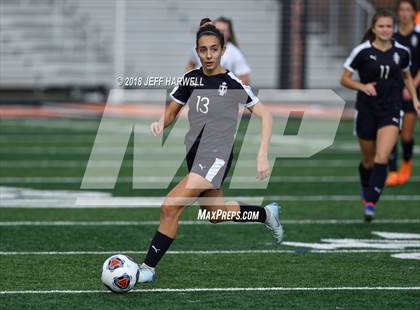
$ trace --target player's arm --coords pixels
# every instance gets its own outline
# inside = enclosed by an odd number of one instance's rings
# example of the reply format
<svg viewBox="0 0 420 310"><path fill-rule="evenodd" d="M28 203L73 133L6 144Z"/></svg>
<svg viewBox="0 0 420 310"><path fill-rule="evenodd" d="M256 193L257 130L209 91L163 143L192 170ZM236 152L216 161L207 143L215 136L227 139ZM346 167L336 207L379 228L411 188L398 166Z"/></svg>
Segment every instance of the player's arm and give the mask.
<svg viewBox="0 0 420 310"><path fill-rule="evenodd" d="M165 111L161 118L157 121L153 122L150 126L151 131L154 136L158 136L162 131L162 130L170 125L176 118L181 109L184 106L174 101L172 101L166 106Z"/></svg>
<svg viewBox="0 0 420 310"><path fill-rule="evenodd" d="M341 79L341 84L345 87L354 90L361 91L367 95L370 96L375 96L377 95L375 87L376 83L375 82L364 84L360 82L353 79L352 78L353 73L349 70L348 69L344 69Z"/></svg>
<svg viewBox="0 0 420 310"><path fill-rule="evenodd" d="M415 88L419 87L420 85L420 68L417 72L416 76L413 79L413 83Z"/></svg>
<svg viewBox="0 0 420 310"><path fill-rule="evenodd" d="M416 90L414 86L413 79L409 70L405 70L407 71L403 71L403 78L405 86L407 89L411 97L412 99L413 97L413 104L415 108L415 109L419 110L420 108L420 104L417 95Z"/></svg>
<svg viewBox="0 0 420 310"><path fill-rule="evenodd" d="M243 84L248 85L250 84L250 78L249 74L241 74L243 75L239 75L239 78Z"/></svg>
<svg viewBox="0 0 420 310"><path fill-rule="evenodd" d="M420 83L420 70L418 70L416 75L413 78L413 84L415 88L419 87ZM407 88L405 87L404 86L403 93L403 99L407 101L410 100L411 100L412 97L410 95Z"/></svg>
<svg viewBox="0 0 420 310"><path fill-rule="evenodd" d="M259 102L254 105L248 108L252 113L261 119L261 135L260 144L257 156L257 178L261 180L265 178L269 175L268 152L270 140L272 132L272 122L273 122L271 113L266 108L263 103Z"/></svg>

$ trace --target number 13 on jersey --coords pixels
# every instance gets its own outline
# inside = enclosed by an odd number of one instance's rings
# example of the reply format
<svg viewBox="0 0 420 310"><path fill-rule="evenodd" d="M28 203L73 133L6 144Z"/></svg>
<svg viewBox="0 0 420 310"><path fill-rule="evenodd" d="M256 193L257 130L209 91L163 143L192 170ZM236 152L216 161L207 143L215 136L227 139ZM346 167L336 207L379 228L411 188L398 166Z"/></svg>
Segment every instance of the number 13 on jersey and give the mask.
<svg viewBox="0 0 420 310"><path fill-rule="evenodd" d="M206 114L208 113L208 109L209 99L208 97L197 96L196 108L197 112L200 112Z"/></svg>

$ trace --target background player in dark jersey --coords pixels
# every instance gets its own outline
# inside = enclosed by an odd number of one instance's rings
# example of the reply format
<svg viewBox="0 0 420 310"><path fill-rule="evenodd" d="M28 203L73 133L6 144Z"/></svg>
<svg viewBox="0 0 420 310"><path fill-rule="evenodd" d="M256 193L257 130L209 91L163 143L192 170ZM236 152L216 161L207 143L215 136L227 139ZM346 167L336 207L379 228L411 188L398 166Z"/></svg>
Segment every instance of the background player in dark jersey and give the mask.
<svg viewBox="0 0 420 310"><path fill-rule="evenodd" d="M178 85L171 93L173 100L166 108L164 115L160 120L151 124L151 131L155 136L160 135L164 128L168 126L173 122L184 105L188 103L189 107L188 116L190 128L185 138L185 143L187 147L187 161L189 172L186 177L170 191L161 207L160 226L151 243L144 262L140 267L139 283L152 282L155 276L155 267L175 238L179 219L186 206L198 199L201 208L213 212L220 210L244 214L248 212L254 212L258 214L258 218L250 220L243 217L236 217L234 221L251 221L264 223L272 231L275 242L282 242L283 230L279 220L279 212L277 203L272 203L264 207L245 205L235 201L224 203L222 183L227 174L232 158L232 148L238 117L239 103L244 104L250 111L261 119L261 140L256 163L258 178L263 179L269 175L268 149L272 125L272 117L248 86L243 85L237 77L219 65L224 51L224 41L223 34L213 25L208 23L208 19L203 19L196 37L197 51L203 67L186 73L183 78L195 77L197 81L203 81L194 85ZM213 222L224 220L216 217Z"/></svg>
<svg viewBox="0 0 420 310"><path fill-rule="evenodd" d="M399 172L397 172L397 143L390 157L389 166L390 171L386 183L387 186L394 186L406 183L410 176L413 163L412 159L414 143L413 135L417 117L417 113L413 105L412 99L406 87L402 86L403 90L402 95L403 100L402 105L403 114L402 127L400 136L402 144L403 154L403 160ZM417 9L415 1L411 0L400 0L397 6L398 26L394 34L394 39L399 43L407 47L411 53L411 62L410 71L413 78L414 85L419 95L420 73L420 33L415 26L415 17Z"/></svg>
<svg viewBox="0 0 420 310"><path fill-rule="evenodd" d="M389 156L398 138L400 122L401 98L401 78L413 99L413 103L418 110L420 106L409 69L410 63L410 53L407 48L392 40L394 24L393 14L387 11L379 11L373 16L371 25L364 38L366 41L354 48L344 65L345 69L342 75L341 82L343 86L358 91L356 104L357 114L355 122L355 129L357 134L362 155L362 161L359 166L362 189L362 197L364 209L365 220L370 221L375 217L375 206L382 192L387 175L387 165ZM352 80L352 73L358 71L360 81Z"/></svg>

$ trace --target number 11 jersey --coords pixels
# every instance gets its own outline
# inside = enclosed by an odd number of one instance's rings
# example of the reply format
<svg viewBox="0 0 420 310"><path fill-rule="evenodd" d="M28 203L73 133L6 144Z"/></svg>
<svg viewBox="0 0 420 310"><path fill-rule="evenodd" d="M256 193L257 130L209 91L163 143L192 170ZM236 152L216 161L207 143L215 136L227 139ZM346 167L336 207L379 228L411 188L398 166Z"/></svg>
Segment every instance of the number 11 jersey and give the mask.
<svg viewBox="0 0 420 310"><path fill-rule="evenodd" d="M360 91L358 93L356 107L358 109L363 108L362 105L369 105L376 107L392 106L399 109L401 108L401 90L402 73L410 71L410 52L407 48L395 41L392 41L392 47L386 51L382 51L374 47L370 41L367 41L354 48L350 55L344 63L344 67L348 70L352 72L358 71L360 82L364 84L369 83L376 83L375 88L378 96L369 96Z"/></svg>

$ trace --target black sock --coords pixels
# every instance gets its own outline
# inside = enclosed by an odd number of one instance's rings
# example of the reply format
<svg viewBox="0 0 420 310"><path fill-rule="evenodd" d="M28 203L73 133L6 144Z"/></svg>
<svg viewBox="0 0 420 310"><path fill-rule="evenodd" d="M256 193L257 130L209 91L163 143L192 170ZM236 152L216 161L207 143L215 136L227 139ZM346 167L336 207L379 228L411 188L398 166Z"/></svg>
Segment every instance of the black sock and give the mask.
<svg viewBox="0 0 420 310"><path fill-rule="evenodd" d="M154 268L158 263L165 253L170 246L174 239L171 238L157 231L151 243L144 262L147 265Z"/></svg>
<svg viewBox="0 0 420 310"><path fill-rule="evenodd" d="M413 155L413 151L414 141L413 139L410 141L402 141L403 153L403 157L405 161L410 161Z"/></svg>
<svg viewBox="0 0 420 310"><path fill-rule="evenodd" d="M387 164L383 164L375 163L373 168L372 173L369 184L369 186L366 193L366 201L369 202L373 203L377 203L384 187L387 175Z"/></svg>
<svg viewBox="0 0 420 310"><path fill-rule="evenodd" d="M360 180L363 192L364 195L366 193L369 186L369 182L371 177L372 171L372 169L368 169L364 167L362 162L360 162L359 166L359 170Z"/></svg>
<svg viewBox="0 0 420 310"><path fill-rule="evenodd" d="M398 151L397 144L396 144L393 149L389 157L388 165L390 173L391 172L396 172L397 170L397 157Z"/></svg>
<svg viewBox="0 0 420 310"><path fill-rule="evenodd" d="M259 206L247 205L240 202L238 202L240 205L240 219L236 219L236 218L232 221L237 222L259 222L264 223L266 220L267 216L266 212L264 208ZM247 219L248 215L250 216L250 212L257 212L255 213L259 216L255 219L253 215L251 219ZM242 218L243 215L245 215L245 219Z"/></svg>

